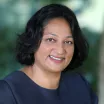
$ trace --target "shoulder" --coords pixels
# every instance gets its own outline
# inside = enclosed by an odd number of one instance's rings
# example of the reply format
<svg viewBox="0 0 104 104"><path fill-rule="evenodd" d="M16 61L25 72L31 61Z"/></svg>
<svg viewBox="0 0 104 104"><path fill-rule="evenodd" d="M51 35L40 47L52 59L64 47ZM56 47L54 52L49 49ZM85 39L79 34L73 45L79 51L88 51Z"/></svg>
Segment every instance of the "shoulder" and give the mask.
<svg viewBox="0 0 104 104"><path fill-rule="evenodd" d="M72 72L65 72L67 73L62 73L62 78L65 82L69 83L68 82L72 83L70 82L75 82L72 84L83 83L81 84L86 84L86 80L85 79L80 73Z"/></svg>
<svg viewBox="0 0 104 104"><path fill-rule="evenodd" d="M79 85L80 89L82 87L86 87L86 89L89 85L89 83L88 82L82 74L74 72L70 72L66 73L63 73L62 78L64 82L73 86L74 85L75 87L75 84L77 88Z"/></svg>
<svg viewBox="0 0 104 104"><path fill-rule="evenodd" d="M81 92L80 95L81 93L86 91L87 94L89 89L88 86L88 82L87 81L81 74L73 72L69 72L67 73L63 73L62 76L62 81L68 88L77 93L79 90L79 93L81 89Z"/></svg>
<svg viewBox="0 0 104 104"><path fill-rule="evenodd" d="M93 104L98 104L98 98L92 89L89 83L83 75L79 73L71 72L73 73L67 72L69 73L64 73L63 75L63 79L62 77L63 81L67 87L70 91L71 92L72 92L74 96L76 96L90 99L92 103Z"/></svg>
<svg viewBox="0 0 104 104"><path fill-rule="evenodd" d="M16 91L18 87L22 82L21 81L22 77L21 73L17 72L19 71L15 71L7 75L4 79L0 80L0 104L13 104L17 103L17 96L16 98L17 94Z"/></svg>
<svg viewBox="0 0 104 104"><path fill-rule="evenodd" d="M8 84L5 80L0 80L0 104L16 104L13 102L15 102L12 92L12 91Z"/></svg>
<svg viewBox="0 0 104 104"><path fill-rule="evenodd" d="M89 92L91 88L89 83L82 74L73 72L69 72L67 73L63 73L62 78L62 79L66 86L67 86L71 89L76 89L73 91L78 91L76 92L80 91L79 92L81 91L83 93L89 93Z"/></svg>
<svg viewBox="0 0 104 104"><path fill-rule="evenodd" d="M27 81L23 73L22 73L18 71L15 71L9 74L2 80L0 80L0 104L16 104L19 100L20 95L23 95L21 94L22 92L25 93L23 92L27 90L23 87L27 85Z"/></svg>
<svg viewBox="0 0 104 104"><path fill-rule="evenodd" d="M0 96L4 95L6 97L6 94L10 94L11 93L11 90L8 84L6 83L6 81L3 80L0 80ZM5 94L5 93L7 93ZM1 98L1 97L0 97Z"/></svg>

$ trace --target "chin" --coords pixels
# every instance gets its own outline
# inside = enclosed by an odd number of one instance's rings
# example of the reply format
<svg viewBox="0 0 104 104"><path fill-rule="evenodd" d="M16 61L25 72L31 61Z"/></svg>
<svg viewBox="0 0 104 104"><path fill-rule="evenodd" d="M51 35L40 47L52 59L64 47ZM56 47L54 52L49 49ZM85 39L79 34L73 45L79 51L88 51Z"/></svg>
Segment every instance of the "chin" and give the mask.
<svg viewBox="0 0 104 104"><path fill-rule="evenodd" d="M60 73L65 69L60 68L62 69L58 68L51 69L53 68L49 69L50 72L59 73Z"/></svg>

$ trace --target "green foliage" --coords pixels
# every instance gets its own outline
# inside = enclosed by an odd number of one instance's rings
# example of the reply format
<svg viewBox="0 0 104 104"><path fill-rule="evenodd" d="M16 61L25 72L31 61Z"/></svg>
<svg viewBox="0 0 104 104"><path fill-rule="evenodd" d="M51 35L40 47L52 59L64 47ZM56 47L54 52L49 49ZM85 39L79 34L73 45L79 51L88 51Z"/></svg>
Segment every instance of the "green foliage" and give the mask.
<svg viewBox="0 0 104 104"><path fill-rule="evenodd" d="M42 3L44 4L57 3L61 3L69 0L43 0L45 1L41 0Z"/></svg>
<svg viewBox="0 0 104 104"><path fill-rule="evenodd" d="M94 90L97 92L97 86L98 78L98 74L99 60L99 54L100 50L99 52L100 46L101 34L93 31L86 28L85 28L83 29L82 29L84 34L85 34L86 37L89 43L89 53L88 58L82 68L82 72L86 74L85 75L88 80L91 84Z"/></svg>

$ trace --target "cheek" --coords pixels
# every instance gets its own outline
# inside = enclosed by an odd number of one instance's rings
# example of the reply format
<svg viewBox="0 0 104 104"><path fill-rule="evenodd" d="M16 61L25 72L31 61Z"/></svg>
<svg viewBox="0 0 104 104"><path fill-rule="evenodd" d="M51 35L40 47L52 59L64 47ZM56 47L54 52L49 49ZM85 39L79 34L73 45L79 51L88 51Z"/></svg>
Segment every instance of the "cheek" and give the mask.
<svg viewBox="0 0 104 104"><path fill-rule="evenodd" d="M38 50L39 53L42 53L39 55L47 56L45 55L49 55L52 49L53 48L47 45L43 44L42 44Z"/></svg>
<svg viewBox="0 0 104 104"><path fill-rule="evenodd" d="M73 47L69 49L67 49L67 57L73 57L74 51L74 47Z"/></svg>

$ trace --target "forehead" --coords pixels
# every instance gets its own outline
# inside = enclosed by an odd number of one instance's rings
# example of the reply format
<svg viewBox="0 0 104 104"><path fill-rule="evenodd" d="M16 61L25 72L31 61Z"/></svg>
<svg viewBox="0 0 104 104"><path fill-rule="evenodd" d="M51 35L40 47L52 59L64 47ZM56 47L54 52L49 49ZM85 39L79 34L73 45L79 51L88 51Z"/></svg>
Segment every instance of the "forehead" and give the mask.
<svg viewBox="0 0 104 104"><path fill-rule="evenodd" d="M46 28L47 25L51 25L54 24L52 25L61 24L67 24L70 28L70 24L69 23L65 18L61 17L57 17L55 18L49 19L45 25Z"/></svg>
<svg viewBox="0 0 104 104"><path fill-rule="evenodd" d="M67 21L63 18L56 18L49 20L47 24L45 25L44 30L44 34L51 33L59 35L59 34L62 35L60 34L67 35L71 35L72 34L70 26L71 25L67 22L69 21Z"/></svg>

